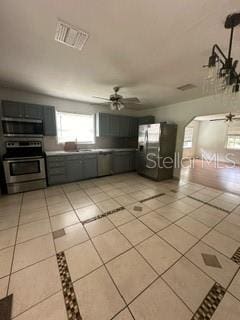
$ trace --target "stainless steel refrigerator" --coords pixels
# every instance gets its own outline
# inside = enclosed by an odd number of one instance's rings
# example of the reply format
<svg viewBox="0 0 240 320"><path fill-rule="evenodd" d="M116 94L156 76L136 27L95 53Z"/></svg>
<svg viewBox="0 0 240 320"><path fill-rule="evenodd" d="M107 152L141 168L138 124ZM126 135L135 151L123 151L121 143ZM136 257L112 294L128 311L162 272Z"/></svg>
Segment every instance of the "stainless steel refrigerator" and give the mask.
<svg viewBox="0 0 240 320"><path fill-rule="evenodd" d="M170 124L163 122L161 123L142 125L139 126L138 142L137 161L136 165L138 173L145 176L158 181L173 178L174 160L176 140L177 126L174 124Z"/></svg>

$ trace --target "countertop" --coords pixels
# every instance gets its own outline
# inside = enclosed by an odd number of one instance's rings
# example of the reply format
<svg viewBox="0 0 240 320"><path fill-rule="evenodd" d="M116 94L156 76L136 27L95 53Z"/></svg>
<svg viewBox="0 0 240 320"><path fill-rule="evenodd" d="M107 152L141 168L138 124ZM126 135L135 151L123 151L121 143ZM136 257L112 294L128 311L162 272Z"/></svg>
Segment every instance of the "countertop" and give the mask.
<svg viewBox="0 0 240 320"><path fill-rule="evenodd" d="M79 151L65 151L61 150L57 151L45 151L47 157L48 156L67 155L86 154L96 153L105 152L117 152L136 151L136 149L134 148L114 148L110 149L83 149L79 149Z"/></svg>

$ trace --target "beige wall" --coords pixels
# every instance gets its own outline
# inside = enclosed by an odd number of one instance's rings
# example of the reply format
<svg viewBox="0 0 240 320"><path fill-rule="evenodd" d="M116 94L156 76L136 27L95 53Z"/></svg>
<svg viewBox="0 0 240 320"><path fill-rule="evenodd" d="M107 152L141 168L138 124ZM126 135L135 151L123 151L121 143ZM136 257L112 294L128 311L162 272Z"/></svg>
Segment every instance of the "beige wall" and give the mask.
<svg viewBox="0 0 240 320"><path fill-rule="evenodd" d="M224 162L229 162L228 158L232 159L238 164L240 164L240 150L229 150L225 148L226 141L228 128L227 124L223 121L218 121L214 122L208 121L200 121L199 132L196 153L201 159L203 157L209 159L209 160L216 156L218 160ZM236 122L231 125L234 126L239 126L239 122Z"/></svg>

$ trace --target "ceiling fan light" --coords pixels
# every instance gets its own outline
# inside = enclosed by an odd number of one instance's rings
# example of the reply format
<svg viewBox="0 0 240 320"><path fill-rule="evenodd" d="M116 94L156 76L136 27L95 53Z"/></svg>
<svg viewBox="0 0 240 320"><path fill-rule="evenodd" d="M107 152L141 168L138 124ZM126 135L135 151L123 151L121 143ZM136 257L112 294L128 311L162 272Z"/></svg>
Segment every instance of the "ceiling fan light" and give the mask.
<svg viewBox="0 0 240 320"><path fill-rule="evenodd" d="M116 109L116 103L115 102L111 102L110 105L110 109L113 111L117 110Z"/></svg>

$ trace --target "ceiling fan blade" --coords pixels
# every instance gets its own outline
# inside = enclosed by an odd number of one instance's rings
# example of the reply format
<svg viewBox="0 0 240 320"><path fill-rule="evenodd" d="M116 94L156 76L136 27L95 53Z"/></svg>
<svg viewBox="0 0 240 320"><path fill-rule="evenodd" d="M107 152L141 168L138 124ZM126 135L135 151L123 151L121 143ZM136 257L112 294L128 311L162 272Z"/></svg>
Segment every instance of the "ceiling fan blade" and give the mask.
<svg viewBox="0 0 240 320"><path fill-rule="evenodd" d="M224 119L212 119L209 121L226 121L226 119L222 118Z"/></svg>
<svg viewBox="0 0 240 320"><path fill-rule="evenodd" d="M124 103L133 103L138 104L142 102L136 97L131 97L133 98L123 98L120 100Z"/></svg>
<svg viewBox="0 0 240 320"><path fill-rule="evenodd" d="M109 99L101 97L96 96L92 96L92 98L95 98L107 101L111 101Z"/></svg>

